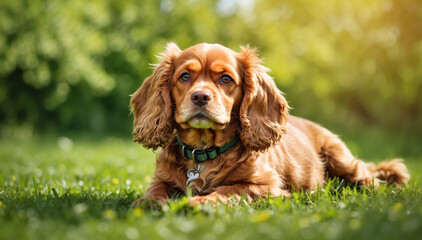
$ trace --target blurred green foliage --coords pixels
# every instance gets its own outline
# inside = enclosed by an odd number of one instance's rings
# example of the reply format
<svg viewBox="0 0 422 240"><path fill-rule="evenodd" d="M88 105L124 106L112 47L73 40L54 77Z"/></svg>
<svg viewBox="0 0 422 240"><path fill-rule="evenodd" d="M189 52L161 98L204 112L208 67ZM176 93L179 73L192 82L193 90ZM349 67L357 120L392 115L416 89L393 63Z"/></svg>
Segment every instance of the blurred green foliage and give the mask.
<svg viewBox="0 0 422 240"><path fill-rule="evenodd" d="M328 124L365 124L378 125L384 128L422 132L421 114L422 110L422 29L422 5L419 0L337 0L323 1L301 0L214 0L210 1L200 0L126 0L122 1L102 0L85 1L81 0L56 1L38 0L6 0L0 2L0 123L3 135L12 135L15 128L27 128L27 132L63 129L89 131L98 133L115 132L130 134L132 118L129 114L129 96L152 71L148 64L157 62L155 55L162 51L167 42L174 41L182 48L201 42L217 42L238 51L240 45L249 44L258 48L265 65L271 69L279 87L285 94L295 114Z"/></svg>

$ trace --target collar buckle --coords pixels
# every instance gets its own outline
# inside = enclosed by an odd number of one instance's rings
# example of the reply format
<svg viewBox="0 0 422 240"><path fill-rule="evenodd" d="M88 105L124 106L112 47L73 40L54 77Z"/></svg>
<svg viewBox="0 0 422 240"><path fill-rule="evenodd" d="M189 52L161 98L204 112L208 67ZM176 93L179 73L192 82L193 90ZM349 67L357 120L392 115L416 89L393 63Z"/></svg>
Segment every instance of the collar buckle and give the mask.
<svg viewBox="0 0 422 240"><path fill-rule="evenodd" d="M188 159L185 154L185 149L186 145L183 145L181 150L182 152L182 156L186 159Z"/></svg>
<svg viewBox="0 0 422 240"><path fill-rule="evenodd" d="M193 149L192 152L192 161L193 159L196 164L195 151L199 150L197 149Z"/></svg>

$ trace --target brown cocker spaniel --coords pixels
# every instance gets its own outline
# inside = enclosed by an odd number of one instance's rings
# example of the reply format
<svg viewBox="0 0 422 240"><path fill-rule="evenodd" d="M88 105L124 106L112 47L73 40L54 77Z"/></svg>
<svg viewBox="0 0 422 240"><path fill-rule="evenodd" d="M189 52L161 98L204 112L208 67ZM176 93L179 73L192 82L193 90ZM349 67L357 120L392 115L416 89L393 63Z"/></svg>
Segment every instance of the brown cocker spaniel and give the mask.
<svg viewBox="0 0 422 240"><path fill-rule="evenodd" d="M163 204L170 198L185 192L189 186L195 196L188 199L191 205L206 203L227 202L232 198L246 197L250 201L261 198L284 196L289 196L292 189L300 189L311 190L323 185L327 176L344 178L349 184L377 185L384 180L387 184L394 182L399 185L406 184L410 177L405 165L399 159L381 163L377 166L354 157L339 137L317 124L288 114L289 107L283 95L277 88L273 80L267 73L268 69L262 66L255 50L245 47L238 53L217 44L202 43L181 51L176 44L170 43L162 56L161 63L157 64L153 73L132 96L131 104L134 115L134 141L142 143L146 148L162 148L157 157L155 175L144 197L134 202L134 206L147 200Z"/></svg>

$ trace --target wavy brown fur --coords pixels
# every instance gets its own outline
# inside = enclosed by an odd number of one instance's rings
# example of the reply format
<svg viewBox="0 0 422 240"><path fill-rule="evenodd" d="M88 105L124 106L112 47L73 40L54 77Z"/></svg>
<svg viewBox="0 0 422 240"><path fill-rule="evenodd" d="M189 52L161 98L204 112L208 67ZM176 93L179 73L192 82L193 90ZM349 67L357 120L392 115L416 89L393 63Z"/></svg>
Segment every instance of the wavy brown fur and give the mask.
<svg viewBox="0 0 422 240"><path fill-rule="evenodd" d="M169 90L169 79L171 78L173 71L173 62L177 54L181 50L174 44L168 44L166 53L162 53L162 62L156 66L153 74L145 80L141 87L133 94L130 101L134 115L134 129L133 131L134 141L142 143L147 148L151 148L156 149L161 146L162 147L166 145L173 132L174 127L173 123L172 106Z"/></svg>
<svg viewBox="0 0 422 240"><path fill-rule="evenodd" d="M288 109L288 105L281 92L277 88L272 78L267 73L268 69L260 65L261 61L255 54L255 49L250 49L248 47L242 49L238 56L238 61L240 62L244 77L245 92L240 110L240 115L242 130L240 135L246 147L253 150L262 151L279 141L281 137L286 131L285 125L287 121Z"/></svg>

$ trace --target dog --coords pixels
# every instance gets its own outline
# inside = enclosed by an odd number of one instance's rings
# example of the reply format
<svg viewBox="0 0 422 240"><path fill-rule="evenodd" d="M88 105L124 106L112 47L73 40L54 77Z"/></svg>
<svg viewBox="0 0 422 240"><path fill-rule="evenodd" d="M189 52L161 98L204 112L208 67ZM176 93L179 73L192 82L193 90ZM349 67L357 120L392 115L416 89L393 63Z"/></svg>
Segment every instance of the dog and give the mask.
<svg viewBox="0 0 422 240"><path fill-rule="evenodd" d="M254 48L241 47L241 51L237 52L218 44L200 43L182 51L175 43L169 43L160 58L161 62L155 66L153 74L146 79L141 86L131 97L130 103L134 117L133 134L135 142L142 143L144 147L153 149L162 148L157 157L154 177L144 196L134 202L133 207L146 201L164 205L168 199L184 194L189 187L194 195L187 199L192 206L204 203L227 203L234 199L238 200L243 197L250 202L258 199L270 197L288 197L293 190L312 190L324 184L328 177L338 177L350 184L369 185L377 186L381 183L402 185L406 185L411 176L400 158L378 164L368 163L354 157L339 137L317 124L288 114L289 106L281 91L277 89L274 80L266 73L270 70L263 66Z"/></svg>

